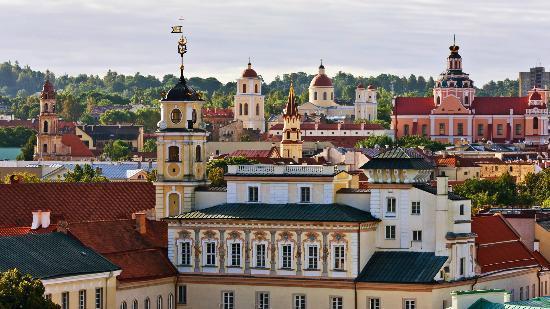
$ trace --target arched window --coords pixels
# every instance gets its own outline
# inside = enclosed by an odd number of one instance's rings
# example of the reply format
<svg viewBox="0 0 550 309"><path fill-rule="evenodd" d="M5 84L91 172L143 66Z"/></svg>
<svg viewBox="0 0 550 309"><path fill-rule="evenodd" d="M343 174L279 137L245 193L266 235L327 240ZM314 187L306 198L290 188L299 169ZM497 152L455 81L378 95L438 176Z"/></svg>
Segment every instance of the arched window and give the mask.
<svg viewBox="0 0 550 309"><path fill-rule="evenodd" d="M168 195L169 211L169 216L174 216L180 214L180 207L179 194L175 193L171 193Z"/></svg>
<svg viewBox="0 0 550 309"><path fill-rule="evenodd" d="M325 92L323 92L323 100L327 100L327 93Z"/></svg>
<svg viewBox="0 0 550 309"><path fill-rule="evenodd" d="M258 116L260 111L260 107L258 103L256 106L256 115Z"/></svg>
<svg viewBox="0 0 550 309"><path fill-rule="evenodd" d="M174 301L174 297L172 293L170 293L168 297L168 309L173 309Z"/></svg>
<svg viewBox="0 0 550 309"><path fill-rule="evenodd" d="M464 101L465 105L469 105L469 96L465 96L465 97Z"/></svg>
<svg viewBox="0 0 550 309"><path fill-rule="evenodd" d="M534 117L533 120L533 129L537 129L539 128L538 121L538 117Z"/></svg>
<svg viewBox="0 0 550 309"><path fill-rule="evenodd" d="M331 100L334 100L334 94L335 93L331 92Z"/></svg>
<svg viewBox="0 0 550 309"><path fill-rule="evenodd" d="M254 88L255 86L254 90L255 88L255 93L258 93L259 92L258 85L259 84L255 84Z"/></svg>
<svg viewBox="0 0 550 309"><path fill-rule="evenodd" d="M48 145L47 144L43 144L43 152L46 153L48 152Z"/></svg>
<svg viewBox="0 0 550 309"><path fill-rule="evenodd" d="M179 162L179 147L177 146L170 146L168 147L169 153L169 162Z"/></svg>
<svg viewBox="0 0 550 309"><path fill-rule="evenodd" d="M162 297L160 294L157 299L157 309L162 309L163 302Z"/></svg>
<svg viewBox="0 0 550 309"><path fill-rule="evenodd" d="M243 108L242 103L239 103L239 115L242 115L243 113Z"/></svg>
<svg viewBox="0 0 550 309"><path fill-rule="evenodd" d="M314 92L314 100L317 100L317 92Z"/></svg>
<svg viewBox="0 0 550 309"><path fill-rule="evenodd" d="M197 113L195 109L193 109L192 112L192 122L195 123L197 122Z"/></svg>
<svg viewBox="0 0 550 309"><path fill-rule="evenodd" d="M126 301L123 301L120 306L120 309L127 309L127 305Z"/></svg>
<svg viewBox="0 0 550 309"><path fill-rule="evenodd" d="M44 104L44 108L43 112L45 113L49 112L48 109L48 104L46 103Z"/></svg>
<svg viewBox="0 0 550 309"><path fill-rule="evenodd" d="M49 129L49 125L48 121L44 121L43 126L43 131L44 133L48 133Z"/></svg>
<svg viewBox="0 0 550 309"><path fill-rule="evenodd" d="M410 125L406 124L404 126L404 135L409 135L409 126Z"/></svg>
<svg viewBox="0 0 550 309"><path fill-rule="evenodd" d="M290 139L290 131L287 131L286 134L286 138L289 139Z"/></svg>
<svg viewBox="0 0 550 309"><path fill-rule="evenodd" d="M139 308L138 301L135 299L133 300L132 309L137 309Z"/></svg>
<svg viewBox="0 0 550 309"><path fill-rule="evenodd" d="M181 122L182 116L182 114L180 110L176 108L177 109L173 109L171 113L171 121L175 124Z"/></svg>
<svg viewBox="0 0 550 309"><path fill-rule="evenodd" d="M245 103L244 106L244 115L248 115L248 103Z"/></svg>
<svg viewBox="0 0 550 309"><path fill-rule="evenodd" d="M440 105L441 101L439 96L437 96L436 100L436 104L439 105Z"/></svg>
<svg viewBox="0 0 550 309"><path fill-rule="evenodd" d="M147 297L144 302L144 305L145 309L150 309L150 301L149 297Z"/></svg>
<svg viewBox="0 0 550 309"><path fill-rule="evenodd" d="M201 153L201 146L199 145L197 145L195 151L195 156L196 162L202 162Z"/></svg>
<svg viewBox="0 0 550 309"><path fill-rule="evenodd" d="M246 84L243 84L242 87L242 92L245 93L246 93Z"/></svg>

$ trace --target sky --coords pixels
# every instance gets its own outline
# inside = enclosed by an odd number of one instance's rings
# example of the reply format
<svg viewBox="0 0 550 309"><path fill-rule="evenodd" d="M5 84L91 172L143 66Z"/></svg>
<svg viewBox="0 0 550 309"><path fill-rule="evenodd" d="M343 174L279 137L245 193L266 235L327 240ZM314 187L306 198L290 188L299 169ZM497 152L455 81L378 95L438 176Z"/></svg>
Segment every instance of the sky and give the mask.
<svg viewBox="0 0 550 309"><path fill-rule="evenodd" d="M188 52L184 57L186 76L215 77L224 82L237 79L250 58L257 72L268 82L278 75L300 71L315 74L321 58L330 77L341 71L361 76L382 74L437 76L444 69L449 46L455 33L463 60L463 68L478 85L493 80L518 77L518 73L540 63L548 69L550 65L550 41L547 36L550 25L550 1L546 0L334 0L330 1L280 0L131 0L0 0L0 36L2 43L0 61L16 61L37 70L50 70L57 75L64 74L74 75L82 73L104 75L109 69L126 74L151 74L159 77L179 73L179 56L177 52L177 35L170 33L171 26L181 24L188 41Z"/></svg>

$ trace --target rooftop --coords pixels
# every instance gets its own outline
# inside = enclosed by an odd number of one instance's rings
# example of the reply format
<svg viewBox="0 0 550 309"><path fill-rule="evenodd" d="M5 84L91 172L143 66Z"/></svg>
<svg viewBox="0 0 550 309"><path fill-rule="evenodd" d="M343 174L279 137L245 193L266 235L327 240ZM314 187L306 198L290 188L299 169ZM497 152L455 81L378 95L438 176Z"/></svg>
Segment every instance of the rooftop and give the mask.
<svg viewBox="0 0 550 309"><path fill-rule="evenodd" d="M424 156L414 149L397 147L392 149L386 150L375 156L361 167L363 169L405 169L426 170L430 170L434 168L433 163L427 160L425 156Z"/></svg>
<svg viewBox="0 0 550 309"><path fill-rule="evenodd" d="M282 165L260 164L255 164L251 165L229 165L227 176L301 176L333 176L341 172L337 166L329 165Z"/></svg>

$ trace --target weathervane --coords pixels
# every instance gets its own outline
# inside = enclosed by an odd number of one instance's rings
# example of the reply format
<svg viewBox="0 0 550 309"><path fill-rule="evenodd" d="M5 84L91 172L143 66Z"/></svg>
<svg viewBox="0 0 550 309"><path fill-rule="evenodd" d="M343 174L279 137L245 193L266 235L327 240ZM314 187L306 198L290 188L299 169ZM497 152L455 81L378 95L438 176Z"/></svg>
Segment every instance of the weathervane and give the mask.
<svg viewBox="0 0 550 309"><path fill-rule="evenodd" d="M184 68L183 61L183 56L187 51L187 41L186 37L182 34L182 26L180 25L175 25L177 26L172 26L172 30L171 33L181 34L180 40L179 38L178 43L178 54L179 52L181 58L180 73L180 79L183 79L183 72ZM183 18L178 19L183 21Z"/></svg>

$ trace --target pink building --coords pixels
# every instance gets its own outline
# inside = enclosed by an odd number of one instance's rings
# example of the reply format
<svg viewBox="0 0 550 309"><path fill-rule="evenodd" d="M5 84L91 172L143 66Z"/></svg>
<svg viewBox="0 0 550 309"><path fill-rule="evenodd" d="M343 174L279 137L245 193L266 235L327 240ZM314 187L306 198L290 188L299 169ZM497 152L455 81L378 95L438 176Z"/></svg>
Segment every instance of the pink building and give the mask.
<svg viewBox="0 0 550 309"><path fill-rule="evenodd" d="M513 142L524 141L528 143L541 144L547 143L549 138L549 121L547 105L550 94L547 89L531 89L526 97L476 97L474 85L468 74L462 71L462 59L458 52L459 46L454 44L448 48L451 52L447 59L447 70L440 75L433 90L433 97L395 97L393 104L392 127L397 138L407 135L419 135L428 136L433 140L454 144L487 140L495 142Z"/></svg>

